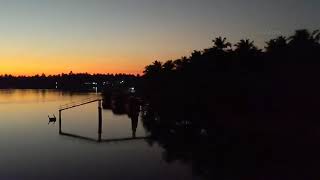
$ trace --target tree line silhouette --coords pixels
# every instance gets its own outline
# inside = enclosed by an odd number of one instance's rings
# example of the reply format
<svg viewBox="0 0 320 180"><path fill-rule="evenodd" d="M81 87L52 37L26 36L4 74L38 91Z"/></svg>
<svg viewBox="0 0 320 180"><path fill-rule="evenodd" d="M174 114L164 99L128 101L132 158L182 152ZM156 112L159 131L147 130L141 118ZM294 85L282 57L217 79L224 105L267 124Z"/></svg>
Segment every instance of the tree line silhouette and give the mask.
<svg viewBox="0 0 320 180"><path fill-rule="evenodd" d="M41 75L27 76L0 75L0 88L15 88L46 89L52 89L69 90L73 90L78 91L87 90L93 87L98 87L99 91L106 88L110 88L120 86L120 82L123 81L125 86L133 85L139 77L131 74L99 74L79 73L75 73L71 72L67 74L63 73L58 75L49 75L47 76L44 74Z"/></svg>
<svg viewBox="0 0 320 180"><path fill-rule="evenodd" d="M216 177L226 177L230 179L243 177L255 179L257 177L284 177L292 176L292 178L318 176L315 164L320 160L318 143L320 135L319 109L320 105L320 86L318 82L320 77L320 30L311 32L305 29L296 31L291 37L280 36L266 42L265 49L260 49L249 39L241 40L233 45L225 38L219 37L214 39L212 47L199 51L194 51L191 56L164 62L156 61L145 67L143 78L142 89L148 103L143 109L143 119L144 125L156 142L160 143L166 150L165 159L169 162L174 160L191 161L195 172L209 179Z"/></svg>

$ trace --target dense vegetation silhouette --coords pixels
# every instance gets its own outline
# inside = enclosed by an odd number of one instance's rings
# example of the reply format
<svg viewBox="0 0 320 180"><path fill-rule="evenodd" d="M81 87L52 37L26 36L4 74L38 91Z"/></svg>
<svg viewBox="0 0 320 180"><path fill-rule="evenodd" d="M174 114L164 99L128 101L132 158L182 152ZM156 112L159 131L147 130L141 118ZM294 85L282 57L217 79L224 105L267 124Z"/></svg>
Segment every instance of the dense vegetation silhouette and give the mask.
<svg viewBox="0 0 320 180"><path fill-rule="evenodd" d="M158 142L166 149L165 158L169 163L174 160L191 161L195 172L209 179L217 178L230 179L250 179L279 177L297 179L315 177L319 177L316 165L319 161L319 135L320 123L319 118L320 96L320 87L318 81L320 77L320 31L297 30L292 36L288 37L281 36L266 42L266 46L263 50L255 46L254 42L248 39L241 40L233 46L225 38L219 37L213 40L213 47L199 51L194 51L190 57L183 57L174 61L170 60L165 62L156 61L146 67L143 76L143 93L147 102L143 109L142 116L144 125L154 139L150 143Z"/></svg>

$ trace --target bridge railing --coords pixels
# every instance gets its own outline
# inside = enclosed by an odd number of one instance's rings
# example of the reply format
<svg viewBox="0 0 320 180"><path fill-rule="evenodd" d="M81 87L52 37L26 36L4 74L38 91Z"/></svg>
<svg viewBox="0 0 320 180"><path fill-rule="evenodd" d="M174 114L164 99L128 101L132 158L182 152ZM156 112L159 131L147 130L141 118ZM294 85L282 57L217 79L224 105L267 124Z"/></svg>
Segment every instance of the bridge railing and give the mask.
<svg viewBox="0 0 320 180"><path fill-rule="evenodd" d="M62 110L70 108L84 104L97 101L102 100L102 98L96 97L91 97L89 98L83 99L79 101L73 102L72 102L65 104L59 106L59 110Z"/></svg>

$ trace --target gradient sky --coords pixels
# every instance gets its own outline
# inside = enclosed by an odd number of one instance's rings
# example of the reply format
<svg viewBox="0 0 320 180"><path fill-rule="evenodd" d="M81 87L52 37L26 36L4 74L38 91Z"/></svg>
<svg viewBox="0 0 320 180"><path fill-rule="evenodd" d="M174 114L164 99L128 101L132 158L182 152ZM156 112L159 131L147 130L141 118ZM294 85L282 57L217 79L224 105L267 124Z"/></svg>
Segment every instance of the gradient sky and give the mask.
<svg viewBox="0 0 320 180"><path fill-rule="evenodd" d="M320 0L314 0L0 0L0 74L31 75L38 73L55 74L72 71L77 72L102 73L141 73L145 65L155 60L163 60L175 59L185 55L189 55L193 50L199 50L211 46L211 39L217 36L227 36L230 42L235 42L242 38L252 38L259 47L263 47L266 40L280 35L291 35L295 29L306 28L312 30L320 28Z"/></svg>

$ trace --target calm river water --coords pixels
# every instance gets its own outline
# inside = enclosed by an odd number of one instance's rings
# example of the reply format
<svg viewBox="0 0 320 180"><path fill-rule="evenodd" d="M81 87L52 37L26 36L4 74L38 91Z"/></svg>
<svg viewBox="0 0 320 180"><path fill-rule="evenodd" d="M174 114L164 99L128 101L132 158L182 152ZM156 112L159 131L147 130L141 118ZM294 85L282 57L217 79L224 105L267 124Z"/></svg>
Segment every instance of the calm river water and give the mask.
<svg viewBox="0 0 320 180"><path fill-rule="evenodd" d="M178 161L169 164L163 160L163 155L165 151L158 144L149 145L145 139L137 140L103 143L98 143L70 137L58 135L58 121L54 124L48 124L48 116L54 114L58 117L58 108L60 105L92 97L98 95L87 93L72 93L50 90L0 90L0 179L14 180L19 179L115 179L141 179L167 179L197 179L193 174L190 166ZM92 138L97 138L98 114L97 103L93 103L63 112L63 131L66 132ZM117 138L132 137L131 122L128 115L114 115L111 110L103 110L103 132L102 136L104 139ZM140 121L137 128L136 136L145 136L146 134Z"/></svg>

